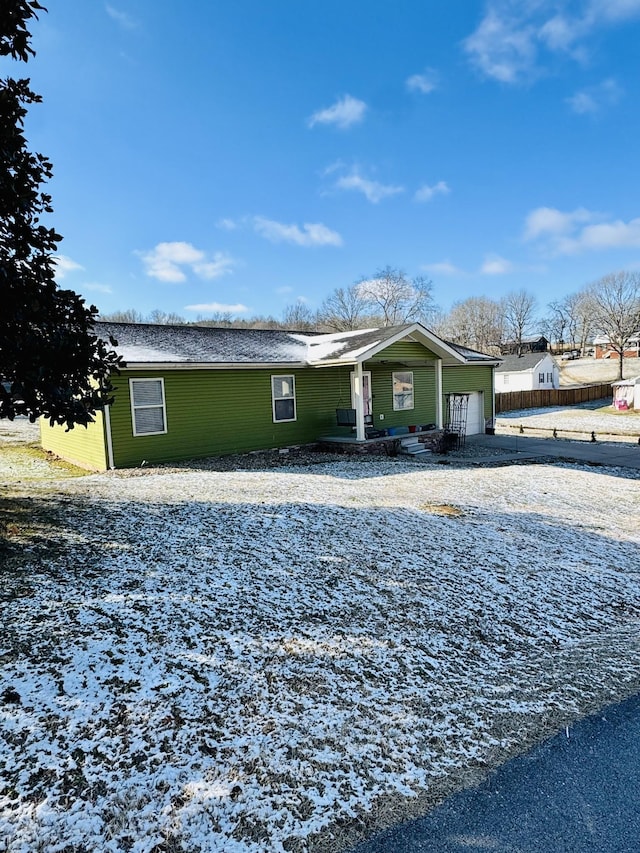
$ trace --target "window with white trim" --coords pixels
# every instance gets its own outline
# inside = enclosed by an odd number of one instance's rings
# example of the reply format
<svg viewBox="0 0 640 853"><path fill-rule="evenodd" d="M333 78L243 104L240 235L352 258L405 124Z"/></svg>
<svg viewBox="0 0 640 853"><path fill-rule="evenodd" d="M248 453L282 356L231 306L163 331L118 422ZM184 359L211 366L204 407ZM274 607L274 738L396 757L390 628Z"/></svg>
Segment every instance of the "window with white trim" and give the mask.
<svg viewBox="0 0 640 853"><path fill-rule="evenodd" d="M288 422L296 420L295 376L291 375L276 375L271 377L273 420L275 422Z"/></svg>
<svg viewBox="0 0 640 853"><path fill-rule="evenodd" d="M541 373L539 373L539 383L544 384L545 380L545 373L543 372Z"/></svg>
<svg viewBox="0 0 640 853"><path fill-rule="evenodd" d="M553 375L552 373L546 373L547 379L548 384L553 382Z"/></svg>
<svg viewBox="0 0 640 853"><path fill-rule="evenodd" d="M155 379L130 379L130 393L132 413L133 436L163 434L167 432L165 399L164 392L164 380L160 377Z"/></svg>
<svg viewBox="0 0 640 853"><path fill-rule="evenodd" d="M393 400L393 410L396 411L410 410L414 408L414 384L412 371L404 372L392 372Z"/></svg>

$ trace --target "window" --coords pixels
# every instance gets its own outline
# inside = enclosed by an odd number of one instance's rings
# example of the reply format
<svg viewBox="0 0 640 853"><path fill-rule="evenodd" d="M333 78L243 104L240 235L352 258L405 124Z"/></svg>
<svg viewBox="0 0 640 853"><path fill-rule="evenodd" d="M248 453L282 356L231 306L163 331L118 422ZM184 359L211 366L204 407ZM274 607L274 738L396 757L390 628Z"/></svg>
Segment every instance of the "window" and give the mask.
<svg viewBox="0 0 640 853"><path fill-rule="evenodd" d="M413 372L395 372L392 374L393 396L393 411L409 410L414 408L414 397Z"/></svg>
<svg viewBox="0 0 640 853"><path fill-rule="evenodd" d="M167 433L166 422L166 415L163 378L158 379L130 379L130 392L132 411L133 432L134 436L159 434Z"/></svg>
<svg viewBox="0 0 640 853"><path fill-rule="evenodd" d="M509 384L510 380L510 375L507 373L505 373L503 377L503 384L505 385Z"/></svg>
<svg viewBox="0 0 640 853"><path fill-rule="evenodd" d="M544 372L540 373L539 374L539 383L544 384L545 380L545 376Z"/></svg>
<svg viewBox="0 0 640 853"><path fill-rule="evenodd" d="M273 422L279 422L296 421L295 379L293 375L271 376L272 392Z"/></svg>
<svg viewBox="0 0 640 853"><path fill-rule="evenodd" d="M553 374L551 373L547 373L547 381L548 383L552 383L553 381Z"/></svg>

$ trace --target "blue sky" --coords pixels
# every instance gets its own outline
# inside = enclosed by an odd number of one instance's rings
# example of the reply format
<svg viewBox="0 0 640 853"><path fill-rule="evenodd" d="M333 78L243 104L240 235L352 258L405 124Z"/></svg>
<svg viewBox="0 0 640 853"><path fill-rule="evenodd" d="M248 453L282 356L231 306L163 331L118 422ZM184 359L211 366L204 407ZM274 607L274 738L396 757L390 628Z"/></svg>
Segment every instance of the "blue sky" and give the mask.
<svg viewBox="0 0 640 853"><path fill-rule="evenodd" d="M45 102L31 109L27 127L30 146L53 160L53 224L62 235L58 282L79 292L106 313L123 308L171 310L191 319L218 311L279 316L286 305L301 299L315 309L330 292L389 265L433 279L435 301L443 308L474 294L498 297L514 289L529 289L543 306L610 271L640 268L640 0L457 0L326 0L316 4L285 0L192 1L181 4L164 0L66 0L53 3L33 28L36 59L10 73L28 77Z"/></svg>

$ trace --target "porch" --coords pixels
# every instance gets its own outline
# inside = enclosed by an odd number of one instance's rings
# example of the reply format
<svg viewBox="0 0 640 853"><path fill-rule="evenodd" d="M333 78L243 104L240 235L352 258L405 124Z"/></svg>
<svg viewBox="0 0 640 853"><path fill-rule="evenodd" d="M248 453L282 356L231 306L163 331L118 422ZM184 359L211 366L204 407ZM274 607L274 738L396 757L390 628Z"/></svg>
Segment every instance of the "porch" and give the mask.
<svg viewBox="0 0 640 853"><path fill-rule="evenodd" d="M459 447L461 443L460 435L456 432L429 425L428 427L411 429L407 427L388 428L385 435L373 434L379 431L369 430L362 440L355 435L331 435L321 436L318 440L318 447L347 454L384 454L390 456L406 455L416 457L429 453L446 453Z"/></svg>

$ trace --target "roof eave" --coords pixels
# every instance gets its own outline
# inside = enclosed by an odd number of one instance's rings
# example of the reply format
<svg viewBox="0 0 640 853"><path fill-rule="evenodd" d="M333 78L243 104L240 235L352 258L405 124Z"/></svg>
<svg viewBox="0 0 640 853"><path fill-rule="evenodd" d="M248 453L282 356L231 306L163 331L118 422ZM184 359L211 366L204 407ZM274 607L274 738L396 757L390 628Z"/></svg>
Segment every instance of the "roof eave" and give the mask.
<svg viewBox="0 0 640 853"><path fill-rule="evenodd" d="M229 363L211 362L137 362L127 361L124 370L166 370L170 371L177 370L217 370L272 369L300 369L310 366L304 362L259 362L251 363L233 362Z"/></svg>

